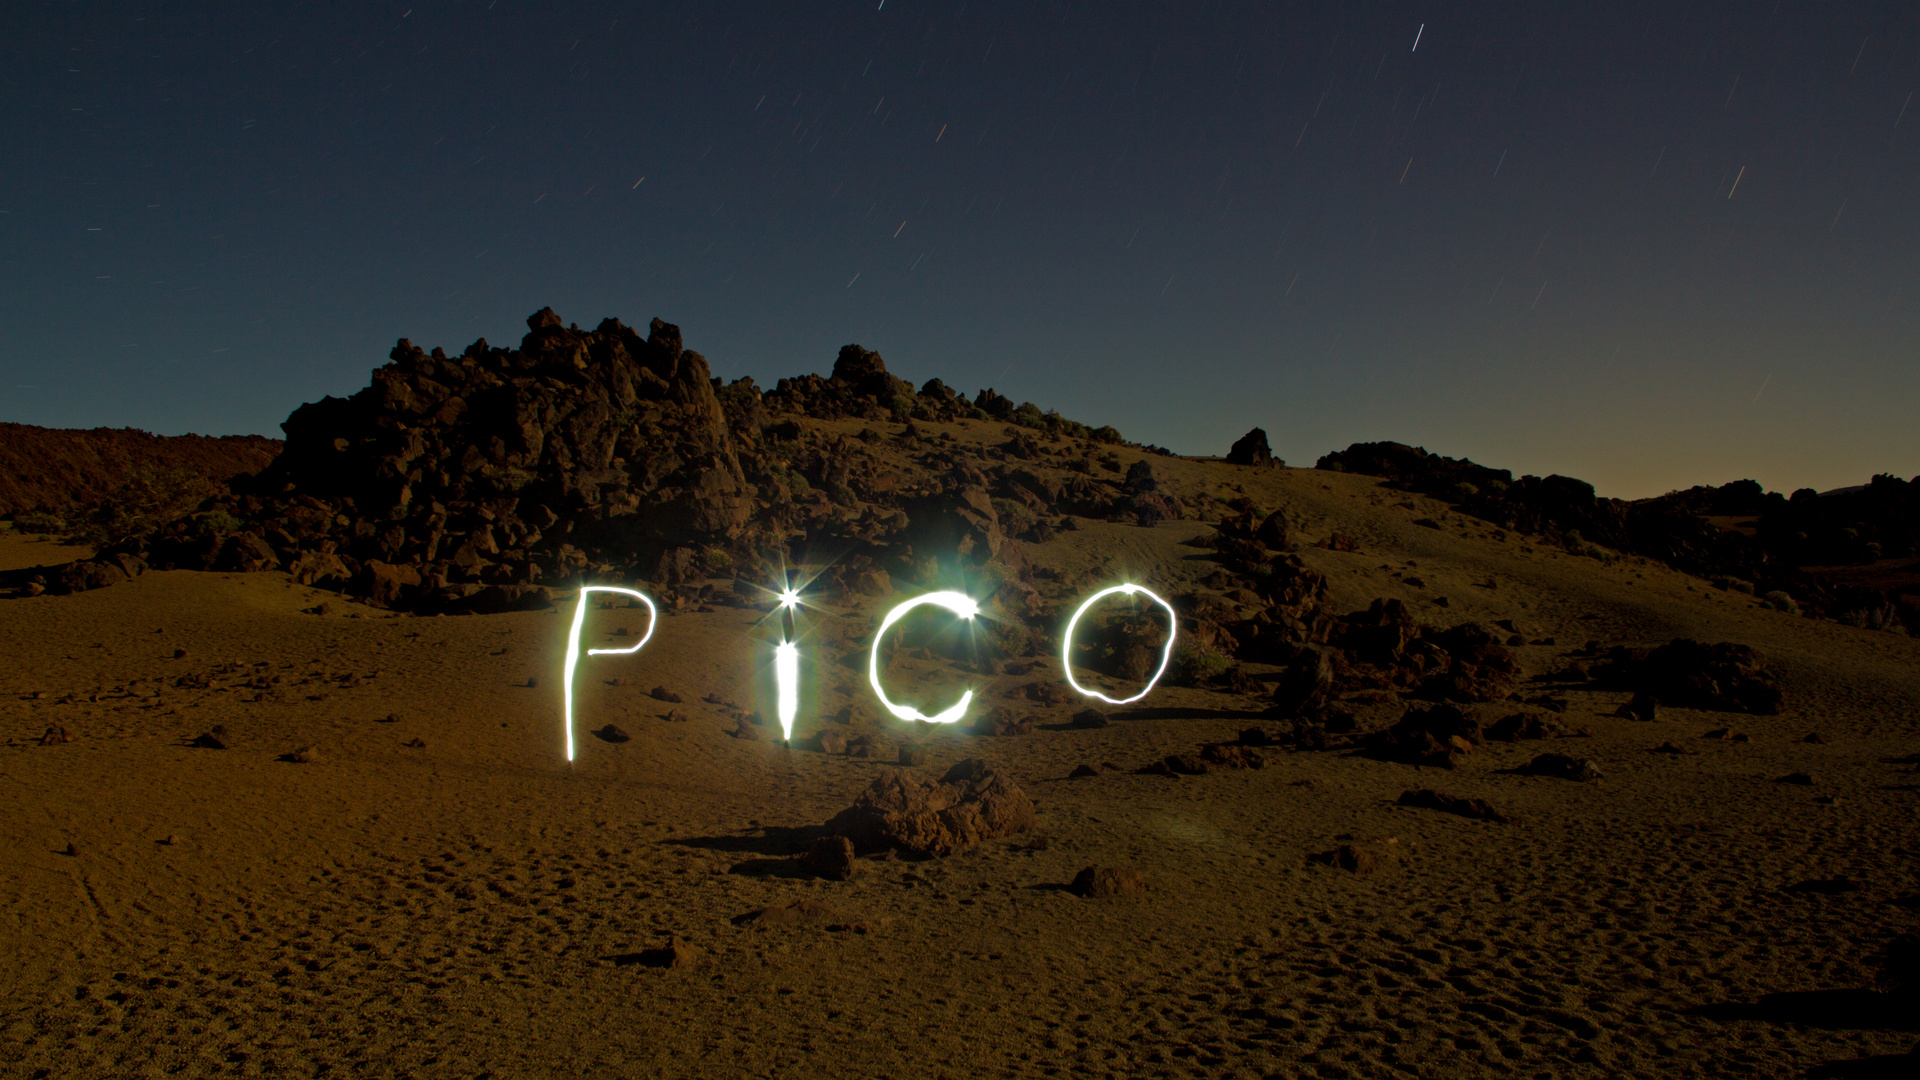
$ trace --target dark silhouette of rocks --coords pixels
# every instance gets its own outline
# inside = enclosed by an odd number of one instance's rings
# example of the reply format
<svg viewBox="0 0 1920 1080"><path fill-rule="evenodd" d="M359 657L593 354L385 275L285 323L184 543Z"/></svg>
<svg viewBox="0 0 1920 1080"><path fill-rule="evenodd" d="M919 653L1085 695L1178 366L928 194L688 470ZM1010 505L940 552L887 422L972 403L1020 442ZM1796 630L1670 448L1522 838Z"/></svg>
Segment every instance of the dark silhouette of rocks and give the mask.
<svg viewBox="0 0 1920 1080"><path fill-rule="evenodd" d="M829 833L849 839L860 852L892 850L917 858L947 855L1031 828L1035 821L1032 801L1017 785L974 758L955 764L939 781L924 780L895 768L884 768L852 806L833 817L825 826Z"/></svg>
<svg viewBox="0 0 1920 1080"><path fill-rule="evenodd" d="M1920 555L1920 480L1877 474L1867 484L1824 494L1805 488L1789 496L1765 492L1757 482L1746 480L1630 502L1597 497L1591 485L1567 476L1522 476L1392 442L1358 443L1320 458L1315 467L1383 477L1393 486L1438 498L1498 527L1529 533L1578 553L1607 558L1610 552L1641 555L1730 588L1762 595L1780 589L1811 612L1872 629L1920 625L1920 586L1911 573L1848 575L1805 569L1857 566ZM1728 517L1752 519L1743 527L1722 527Z"/></svg>
<svg viewBox="0 0 1920 1080"><path fill-rule="evenodd" d="M1226 460L1229 464L1267 467L1285 464L1273 458L1265 430L1256 427L1234 443L1227 454Z"/></svg>
<svg viewBox="0 0 1920 1080"><path fill-rule="evenodd" d="M888 372L880 355L853 345L842 349L830 375L785 379L764 394L749 378L722 384L674 326L655 319L644 335L611 318L585 331L543 308L516 349L476 342L456 357L401 341L360 392L304 405L287 418L285 448L258 474L82 563L7 575L15 595L100 588L153 567L233 571L285 569L298 583L350 593L376 606L456 613L542 608L552 589L587 578L644 580L663 590L770 569L799 538L831 539L847 554L816 587L883 596L897 574L916 580L927 571L925 552L1025 567L1019 536L1045 541L1064 512L1154 524L1185 515L1179 501L1154 490L1149 471L1126 484L1094 475L1094 448L1122 441L1112 428L1091 428L985 390L973 402L933 379L917 390ZM1003 420L1023 462L918 435L912 421ZM903 421L902 443L915 449L909 467L874 452L872 428L857 437L820 433L798 419ZM1038 438L1079 440L1083 462L1039 451Z"/></svg>

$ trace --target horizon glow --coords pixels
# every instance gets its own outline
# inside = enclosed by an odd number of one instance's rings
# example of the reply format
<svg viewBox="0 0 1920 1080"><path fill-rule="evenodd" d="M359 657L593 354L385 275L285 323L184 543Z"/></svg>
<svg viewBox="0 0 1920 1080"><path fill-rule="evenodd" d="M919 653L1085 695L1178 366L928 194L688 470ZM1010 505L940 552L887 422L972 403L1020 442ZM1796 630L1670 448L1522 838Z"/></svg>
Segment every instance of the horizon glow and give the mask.
<svg viewBox="0 0 1920 1080"><path fill-rule="evenodd" d="M1150 590L1130 583L1124 583L1098 592L1083 602L1070 619L1063 635L1062 654L1064 672L1071 687L1084 696L1093 697L1112 705L1126 705L1140 700L1150 693L1169 665L1177 628L1177 614L1168 602ZM1169 629L1160 664L1143 689L1132 697L1117 700L1102 693L1082 686L1074 677L1071 656L1074 629L1082 615L1094 604L1114 592L1131 596L1137 593L1146 595L1166 610L1169 618Z"/></svg>
<svg viewBox="0 0 1920 1080"><path fill-rule="evenodd" d="M582 586L569 632L563 676L563 718L567 759L570 764L575 758L575 749L573 717L574 677L579 658L579 639L584 620L589 594L598 592L622 594L640 600L649 611L649 622L646 631L635 644L628 648L610 649L588 649L587 656L635 653L649 641L658 621L657 609L651 599L636 590L611 586Z"/></svg>
<svg viewBox="0 0 1920 1080"><path fill-rule="evenodd" d="M875 695L895 718L941 724L952 724L963 718L973 698L973 690L967 689L956 704L930 717L913 707L895 704L887 696L881 684L878 668L878 655L884 635L898 621L915 608L930 604L944 608L959 617L970 621L980 613L978 603L963 593L952 591L942 591L922 595L898 605L889 612L876 632L870 654L869 679Z"/></svg>

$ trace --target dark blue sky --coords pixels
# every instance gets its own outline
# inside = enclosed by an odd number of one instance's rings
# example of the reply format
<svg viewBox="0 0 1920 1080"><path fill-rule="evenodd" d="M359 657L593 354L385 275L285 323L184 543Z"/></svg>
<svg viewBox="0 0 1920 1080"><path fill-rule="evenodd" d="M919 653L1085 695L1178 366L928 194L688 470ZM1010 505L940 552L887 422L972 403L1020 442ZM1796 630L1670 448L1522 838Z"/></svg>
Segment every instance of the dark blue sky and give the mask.
<svg viewBox="0 0 1920 1080"><path fill-rule="evenodd" d="M349 4L20 3L1 12L0 420L267 435L300 402L359 389L398 336L456 351L477 337L517 343L527 313L549 304L572 322L671 320L724 378L824 372L848 341L880 351L898 375L1002 392L1185 453L1217 453L1255 424L1296 465L1357 440L1392 438L1523 472L1576 474L1621 497L1750 476L1781 490L1920 473L1920 104L1920 7L1911 3L1207 3L971 2L536 4L523 0Z"/></svg>

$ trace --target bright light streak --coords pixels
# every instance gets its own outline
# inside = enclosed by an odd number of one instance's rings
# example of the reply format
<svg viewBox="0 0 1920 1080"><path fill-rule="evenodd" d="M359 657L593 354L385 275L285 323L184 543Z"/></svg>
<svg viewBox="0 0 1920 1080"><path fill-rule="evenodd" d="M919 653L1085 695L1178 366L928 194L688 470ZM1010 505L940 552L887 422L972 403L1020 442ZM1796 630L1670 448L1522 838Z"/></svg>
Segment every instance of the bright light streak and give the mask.
<svg viewBox="0 0 1920 1080"><path fill-rule="evenodd" d="M778 694L777 707L784 739L790 741L798 704L799 656L797 647L789 642L783 642L776 648L775 669Z"/></svg>
<svg viewBox="0 0 1920 1080"><path fill-rule="evenodd" d="M795 589L787 586L779 595L779 608L790 610L798 608L800 601L800 593Z"/></svg>
<svg viewBox="0 0 1920 1080"><path fill-rule="evenodd" d="M1421 23L1411 51L1416 51L1421 38L1424 33L1424 23Z"/></svg>
<svg viewBox="0 0 1920 1080"><path fill-rule="evenodd" d="M888 630L913 609L923 605L939 606L961 618L971 620L979 614L978 603L961 592L943 591L923 595L898 605L888 613L875 634L870 657L870 684L881 703L895 718L943 724L955 723L964 717L973 697L973 690L966 690L956 704L935 715L929 716L910 706L898 705L890 700L882 687L878 667L881 643Z"/></svg>
<svg viewBox="0 0 1920 1080"><path fill-rule="evenodd" d="M1096 698L1111 705L1126 705L1140 700L1149 694L1167 669L1174 644L1177 615L1167 601L1146 588L1128 583L1105 589L1088 598L1076 611L1069 621L1064 635L1063 652L1063 667L1069 684L1082 695ZM1117 700L1097 691L1081 686L1074 677L1071 653L1075 627L1079 619L1094 604L1115 592L1131 596L1137 593L1146 595L1166 610L1169 620L1168 633L1159 667L1140 692L1131 697Z"/></svg>
<svg viewBox="0 0 1920 1080"><path fill-rule="evenodd" d="M657 624L657 610L650 598L635 590L611 586L582 586L569 634L563 676L564 721L567 761L572 762L575 756L574 728L573 719L574 677L579 658L579 640L588 604L589 594L598 592L622 594L640 600L649 611L649 622L646 631L635 644L628 648L610 649L588 649L587 655L631 654L636 652L648 642Z"/></svg>

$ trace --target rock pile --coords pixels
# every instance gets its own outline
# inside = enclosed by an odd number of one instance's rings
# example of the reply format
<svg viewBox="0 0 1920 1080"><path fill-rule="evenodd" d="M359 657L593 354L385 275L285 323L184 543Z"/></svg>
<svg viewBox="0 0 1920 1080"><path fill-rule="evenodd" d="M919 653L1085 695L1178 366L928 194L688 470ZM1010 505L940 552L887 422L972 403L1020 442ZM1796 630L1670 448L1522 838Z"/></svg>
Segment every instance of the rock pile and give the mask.
<svg viewBox="0 0 1920 1080"><path fill-rule="evenodd" d="M897 575L921 580L937 559L1025 567L1021 540L1045 541L1074 514L1151 524L1187 514L1140 462L1123 478L1109 447L1122 441L1111 428L1092 429L984 389L973 401L933 379L918 390L889 373L879 355L852 345L842 349L830 375L786 379L764 394L749 378L722 384L674 326L656 319L643 334L611 318L586 331L543 308L516 349L476 341L457 357L400 341L363 391L302 406L287 419L285 449L263 471L177 520L90 560L1 582L17 595L97 589L153 567L237 571L284 569L302 584L349 593L377 606L451 612L543 607L553 585L638 578L665 590L716 577L760 576L796 542L828 538L845 553L816 588L884 596ZM1006 445L989 449L923 433L914 421L1005 420ZM853 418L907 424L898 435L827 433L799 421ZM1049 617L1053 610L1022 581L1007 597L1018 618Z"/></svg>

